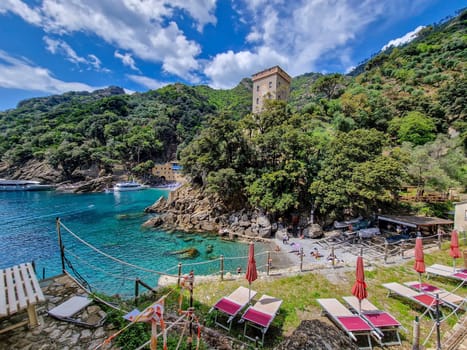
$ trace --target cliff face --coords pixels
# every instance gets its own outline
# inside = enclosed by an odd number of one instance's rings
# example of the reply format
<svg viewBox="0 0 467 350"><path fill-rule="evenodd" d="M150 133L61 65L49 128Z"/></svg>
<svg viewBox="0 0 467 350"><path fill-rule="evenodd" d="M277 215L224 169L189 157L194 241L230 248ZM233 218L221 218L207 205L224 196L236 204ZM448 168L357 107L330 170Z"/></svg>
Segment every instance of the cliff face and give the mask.
<svg viewBox="0 0 467 350"><path fill-rule="evenodd" d="M273 232L272 226L268 217L264 214L257 211L244 209L233 213L228 213L227 209L217 197L205 195L198 189L184 186L172 192L167 200L161 197L158 201L151 206L145 209L146 212L159 214L144 224L147 227L161 227L167 229L176 229L189 232L214 232L220 235L227 235L231 238L240 237L259 237L263 238L270 237Z"/></svg>

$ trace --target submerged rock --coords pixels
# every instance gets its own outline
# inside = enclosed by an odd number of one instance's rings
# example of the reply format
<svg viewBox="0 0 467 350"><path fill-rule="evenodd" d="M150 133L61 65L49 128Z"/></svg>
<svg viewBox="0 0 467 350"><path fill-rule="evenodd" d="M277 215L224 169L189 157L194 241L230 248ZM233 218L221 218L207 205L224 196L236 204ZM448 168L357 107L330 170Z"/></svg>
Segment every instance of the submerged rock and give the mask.
<svg viewBox="0 0 467 350"><path fill-rule="evenodd" d="M181 259L182 258L195 258L199 256L200 254L200 253L197 248L191 247L190 248L178 250L179 251L174 251L169 254L174 255L179 255Z"/></svg>

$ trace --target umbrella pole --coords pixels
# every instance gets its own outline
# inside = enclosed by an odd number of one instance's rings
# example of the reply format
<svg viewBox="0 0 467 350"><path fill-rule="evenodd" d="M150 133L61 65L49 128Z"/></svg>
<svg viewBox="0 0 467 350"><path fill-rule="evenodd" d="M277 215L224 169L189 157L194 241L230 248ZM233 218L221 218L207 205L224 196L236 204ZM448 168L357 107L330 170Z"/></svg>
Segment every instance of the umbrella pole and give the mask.
<svg viewBox="0 0 467 350"><path fill-rule="evenodd" d="M419 289L422 290L422 275L423 274L419 273Z"/></svg>
<svg viewBox="0 0 467 350"><path fill-rule="evenodd" d="M249 299L248 297L249 302L247 303L251 304L251 282L249 282Z"/></svg>
<svg viewBox="0 0 467 350"><path fill-rule="evenodd" d="M456 270L456 259L453 259L453 271L455 274Z"/></svg>
<svg viewBox="0 0 467 350"><path fill-rule="evenodd" d="M361 313L361 301L359 298L359 316Z"/></svg>

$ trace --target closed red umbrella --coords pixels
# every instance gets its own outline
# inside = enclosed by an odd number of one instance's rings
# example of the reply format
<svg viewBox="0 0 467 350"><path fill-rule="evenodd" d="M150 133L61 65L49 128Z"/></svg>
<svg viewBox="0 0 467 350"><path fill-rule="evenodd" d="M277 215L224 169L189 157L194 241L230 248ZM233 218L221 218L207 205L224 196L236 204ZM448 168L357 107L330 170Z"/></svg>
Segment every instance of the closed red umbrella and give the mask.
<svg viewBox="0 0 467 350"><path fill-rule="evenodd" d="M425 272L425 264L424 259L423 242L421 236L416 237L415 248L415 261L414 268L419 274L419 278L420 284L421 286L421 274Z"/></svg>
<svg viewBox="0 0 467 350"><path fill-rule="evenodd" d="M354 284L352 288L352 293L359 301L359 314L361 311L361 300L365 299L368 295L367 290L366 291L367 286L365 282L364 271L364 266L363 259L361 255L359 255L357 259L356 266L356 281Z"/></svg>
<svg viewBox="0 0 467 350"><path fill-rule="evenodd" d="M246 276L245 276L249 283L249 299L251 299L251 283L257 279L258 275L257 276L256 262L254 256L254 244L255 243L251 242L249 248L248 263L247 265Z"/></svg>
<svg viewBox="0 0 467 350"><path fill-rule="evenodd" d="M456 230L453 230L451 234L450 253L450 255L453 259L453 266L455 272L455 269L456 259L461 257L459 246L458 234Z"/></svg>

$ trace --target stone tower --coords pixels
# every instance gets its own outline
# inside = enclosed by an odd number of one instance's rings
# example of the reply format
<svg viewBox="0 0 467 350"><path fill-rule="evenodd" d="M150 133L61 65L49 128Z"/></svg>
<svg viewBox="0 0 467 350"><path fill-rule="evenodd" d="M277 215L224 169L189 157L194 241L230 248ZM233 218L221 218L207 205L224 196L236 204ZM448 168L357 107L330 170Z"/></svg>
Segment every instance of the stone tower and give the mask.
<svg viewBox="0 0 467 350"><path fill-rule="evenodd" d="M289 96L291 77L282 69L278 66L274 66L252 75L253 85L253 94L252 113L260 113L263 108L263 103L265 99L283 100L287 101Z"/></svg>

